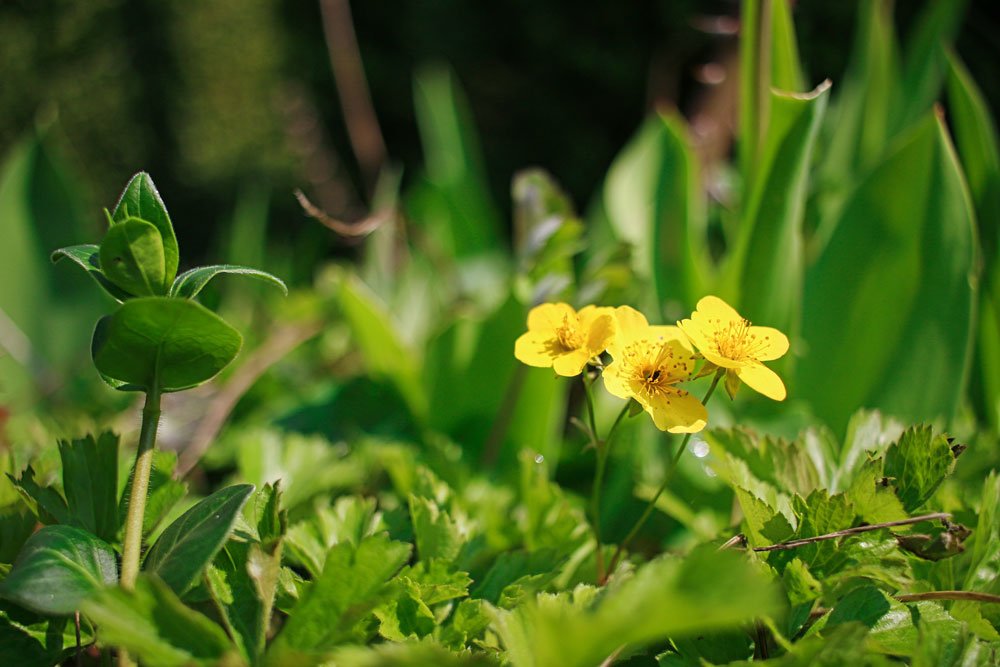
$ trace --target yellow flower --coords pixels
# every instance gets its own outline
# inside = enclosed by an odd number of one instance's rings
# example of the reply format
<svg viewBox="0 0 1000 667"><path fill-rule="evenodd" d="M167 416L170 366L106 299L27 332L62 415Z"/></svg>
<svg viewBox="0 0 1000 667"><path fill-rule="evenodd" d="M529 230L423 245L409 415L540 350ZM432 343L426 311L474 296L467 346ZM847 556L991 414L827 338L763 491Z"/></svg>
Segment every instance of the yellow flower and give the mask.
<svg viewBox="0 0 1000 667"><path fill-rule="evenodd" d="M577 313L572 307L564 303L550 303L537 306L530 311L527 318L528 332L519 337L515 344L515 358L528 365L538 367L552 367L557 374L568 377L580 374L589 361L603 352L615 333L613 309L604 307L586 306Z"/></svg>
<svg viewBox="0 0 1000 667"><path fill-rule="evenodd" d="M678 323L680 327L708 362L727 371L727 389L732 396L740 380L760 393L775 400L783 400L786 396L786 389L780 377L761 363L779 358L787 352L789 345L787 337L775 328L752 326L750 321L743 318L730 306L718 297L708 296L701 299L691 317Z"/></svg>
<svg viewBox="0 0 1000 667"><path fill-rule="evenodd" d="M618 333L607 348L614 361L603 370L604 384L610 393L621 398L634 398L652 417L657 428L674 433L693 433L702 430L707 422L707 410L700 400L674 385L690 378L695 362L695 353L677 326L650 326L643 315L630 307L624 306L616 309L615 313L618 324Z"/></svg>

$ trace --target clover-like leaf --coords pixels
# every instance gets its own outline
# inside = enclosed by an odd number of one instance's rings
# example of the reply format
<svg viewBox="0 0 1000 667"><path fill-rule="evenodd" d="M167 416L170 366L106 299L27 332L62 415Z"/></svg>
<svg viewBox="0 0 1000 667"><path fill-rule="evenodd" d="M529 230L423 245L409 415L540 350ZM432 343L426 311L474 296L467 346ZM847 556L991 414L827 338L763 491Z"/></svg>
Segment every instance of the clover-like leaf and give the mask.
<svg viewBox="0 0 1000 667"><path fill-rule="evenodd" d="M240 334L217 315L192 301L162 297L130 299L114 313L100 320L95 330L92 351L93 360L99 372L121 390L150 390L157 387L164 392L178 391L198 385L212 378L235 358L243 344Z"/></svg>
<svg viewBox="0 0 1000 667"><path fill-rule="evenodd" d="M169 290L169 296L191 299L195 297L204 287L210 281L219 274L238 274L262 280L278 287L287 296L288 290L284 282L278 278L266 272L243 266L226 264L199 267L189 270L177 276Z"/></svg>
<svg viewBox="0 0 1000 667"><path fill-rule="evenodd" d="M99 253L101 269L108 280L127 292L136 296L148 296L165 295L167 290L166 274L163 239L156 226L145 220L133 216L116 224L110 228L101 244Z"/></svg>
<svg viewBox="0 0 1000 667"><path fill-rule="evenodd" d="M124 301L131 297L128 293L107 279L101 269L99 256L100 246L93 244L83 244L58 249L53 252L50 257L53 263L57 262L64 257L69 259L85 270L111 297L120 302Z"/></svg>
<svg viewBox="0 0 1000 667"><path fill-rule="evenodd" d="M122 193L111 216L114 223L120 223L130 217L137 217L147 221L154 225L160 233L163 243L165 274L165 284L169 285L176 275L179 264L179 250L174 230L165 206L150 176L144 172L139 172L133 176Z"/></svg>

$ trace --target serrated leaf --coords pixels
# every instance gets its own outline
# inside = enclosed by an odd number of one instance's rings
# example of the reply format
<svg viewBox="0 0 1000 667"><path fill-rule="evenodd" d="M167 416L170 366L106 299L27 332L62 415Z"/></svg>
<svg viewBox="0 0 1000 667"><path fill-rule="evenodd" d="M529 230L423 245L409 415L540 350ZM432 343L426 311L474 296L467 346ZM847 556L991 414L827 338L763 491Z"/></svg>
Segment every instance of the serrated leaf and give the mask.
<svg viewBox="0 0 1000 667"><path fill-rule="evenodd" d="M21 667L50 667L61 664L76 651L76 634L74 621L69 617L43 618L27 610L12 604L0 603L0 664ZM81 619L80 646L89 646L93 641L93 632L87 619Z"/></svg>
<svg viewBox="0 0 1000 667"><path fill-rule="evenodd" d="M106 584L116 583L118 575L114 552L109 545L86 531L70 526L57 525L44 527L27 540L9 574L0 584L0 596L43 614L64 615L79 609L82 601Z"/></svg>
<svg viewBox="0 0 1000 667"><path fill-rule="evenodd" d="M380 535L366 538L356 547L349 543L338 544L329 550L323 571L306 591L292 610L282 630L268 650L267 661L271 664L301 664L327 654L336 646L355 637L356 627L384 598L387 592L385 584L410 557L411 546Z"/></svg>
<svg viewBox="0 0 1000 667"><path fill-rule="evenodd" d="M212 279L221 274L231 274L245 276L261 280L277 287L287 296L289 290L283 281L269 273L251 268L237 265L225 264L198 267L187 271L177 276L169 290L169 296L190 299L194 298Z"/></svg>
<svg viewBox="0 0 1000 667"><path fill-rule="evenodd" d="M110 432L104 432L97 437L89 436L71 441L59 441L59 450L62 464L63 489L72 524L84 529L107 542L115 541L119 528L118 503L118 436Z"/></svg>
<svg viewBox="0 0 1000 667"><path fill-rule="evenodd" d="M286 541L289 559L305 568L315 578L322 572L329 549L336 544L347 543L357 546L366 538L372 535L382 527L382 514L376 510L377 505L374 498L363 498L359 496L346 496L337 499L333 507L317 507L310 518L293 525L289 528Z"/></svg>
<svg viewBox="0 0 1000 667"><path fill-rule="evenodd" d="M543 594L514 610L494 610L492 628L501 638L511 663L517 667L541 667L550 665L589 667L599 664L622 647L638 647L669 636L683 636L701 632L735 628L759 614L766 615L777 606L774 587L741 556L708 548L692 554L683 560L662 558L640 567L632 576L611 584L598 597L596 589L579 587L573 593Z"/></svg>
<svg viewBox="0 0 1000 667"><path fill-rule="evenodd" d="M198 385L212 378L235 358L243 344L240 334L217 315L193 301L160 297L148 297L129 300L110 316L102 319L95 331L92 353L95 365L102 374L136 388L147 390L156 385L164 392L178 391Z"/></svg>
<svg viewBox="0 0 1000 667"><path fill-rule="evenodd" d="M109 228L101 244L99 253L101 270L107 279L130 295L139 296L166 296L167 288L163 241L157 228L150 222L134 217L130 217Z"/></svg>
<svg viewBox="0 0 1000 667"><path fill-rule="evenodd" d="M266 635L270 622L270 614L277 586L280 567L280 550L266 550L258 543L230 541L217 556L206 572L206 583L224 624L246 658L253 664L257 665L264 651Z"/></svg>
<svg viewBox="0 0 1000 667"><path fill-rule="evenodd" d="M797 558L793 558L786 566L782 574L782 579L789 601L793 606L813 602L822 594L822 585L810 572L807 565Z"/></svg>
<svg viewBox="0 0 1000 667"><path fill-rule="evenodd" d="M47 486L41 486L36 482L34 469L29 465L17 479L8 473L8 478L28 505L32 507L41 522L48 523L71 524L71 518L65 501L55 488Z"/></svg>
<svg viewBox="0 0 1000 667"><path fill-rule="evenodd" d="M908 517L907 513L899 499L891 487L882 483L882 464L880 460L870 460L863 465L846 494L858 516L868 523L872 524L899 520Z"/></svg>
<svg viewBox="0 0 1000 667"><path fill-rule="evenodd" d="M167 527L145 557L143 569L158 576L179 595L184 594L196 581L203 570L225 543L240 511L255 487L251 485L235 485L220 490L202 500Z"/></svg>
<svg viewBox="0 0 1000 667"><path fill-rule="evenodd" d="M61 258L66 257L84 269L94 280L101 287L113 298L120 303L126 300L132 296L107 279L101 269L99 256L100 246L93 244L82 244L58 249L51 254L50 258L53 263L58 262Z"/></svg>
<svg viewBox="0 0 1000 667"><path fill-rule="evenodd" d="M165 206L150 176L144 172L139 172L132 177L120 196L112 213L112 219L117 224L131 216L137 217L147 221L154 225L160 233L163 243L165 274L164 284L169 285L175 277L179 263L179 251L174 230Z"/></svg>
<svg viewBox="0 0 1000 667"><path fill-rule="evenodd" d="M333 657L332 664L354 667L426 667L432 665L436 667L494 667L501 664L487 654L469 652L455 653L433 643L426 642L410 643L386 644L370 647L346 647L335 652Z"/></svg>
<svg viewBox="0 0 1000 667"><path fill-rule="evenodd" d="M203 615L185 606L177 596L163 583L153 578L140 575L132 593L116 587L105 589L85 603L83 612L99 626L98 638L101 645L121 647L150 667L178 667L218 665L228 654L236 652L222 629Z"/></svg>
<svg viewBox="0 0 1000 667"><path fill-rule="evenodd" d="M414 533L418 558L422 561L434 559L455 560L465 540L461 531L452 518L431 499L410 495L409 506Z"/></svg>
<svg viewBox="0 0 1000 667"><path fill-rule="evenodd" d="M899 498L907 512L912 512L923 506L953 469L955 461L950 445L945 435L935 435L931 427L925 425L908 428L896 443L886 451L883 474L891 479Z"/></svg>

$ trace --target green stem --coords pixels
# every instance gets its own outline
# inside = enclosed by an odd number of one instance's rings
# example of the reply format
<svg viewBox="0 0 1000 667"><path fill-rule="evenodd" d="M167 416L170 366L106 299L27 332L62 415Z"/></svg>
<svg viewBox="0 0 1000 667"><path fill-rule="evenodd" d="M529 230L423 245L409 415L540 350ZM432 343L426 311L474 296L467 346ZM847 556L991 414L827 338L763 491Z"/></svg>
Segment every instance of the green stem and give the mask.
<svg viewBox="0 0 1000 667"><path fill-rule="evenodd" d="M616 549L614 553L607 571L609 575L619 562L626 548L639 532L654 510L657 501L665 490L678 466L680 460L693 434L687 433L682 441L660 486L653 497L647 505L642 515ZM716 373L707 392L702 400L702 404L707 404L714 392L720 380L727 370L720 368Z"/></svg>
<svg viewBox="0 0 1000 667"><path fill-rule="evenodd" d="M628 412L629 404L627 403L618 415L607 435L602 441L596 437L597 430L592 386L592 382L585 373L582 377L584 386L588 412L591 445L594 446L597 458L590 505L591 520L596 544L596 562L598 581L606 580L606 575L600 524L602 491L607 462L609 457L611 439L620 423Z"/></svg>
<svg viewBox="0 0 1000 667"><path fill-rule="evenodd" d="M129 590L134 589L139 570L143 523L158 424L160 415L160 395L159 388L148 390L142 414L142 421L125 526L120 581L122 588Z"/></svg>

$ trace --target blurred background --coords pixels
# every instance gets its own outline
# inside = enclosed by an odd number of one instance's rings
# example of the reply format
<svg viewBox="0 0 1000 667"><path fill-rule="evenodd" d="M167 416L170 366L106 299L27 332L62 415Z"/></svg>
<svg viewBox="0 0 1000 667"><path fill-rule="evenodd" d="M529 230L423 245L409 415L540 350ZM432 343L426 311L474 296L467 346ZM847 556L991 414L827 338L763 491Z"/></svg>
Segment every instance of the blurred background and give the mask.
<svg viewBox="0 0 1000 667"><path fill-rule="evenodd" d="M542 3L519 0L499 6L450 0L408 3L285 2L278 0L155 1L151 0L5 0L0 3L0 156L41 135L46 151L71 176L82 204L81 216L97 233L103 227L101 208L112 205L124 182L138 170L150 171L168 203L187 263L199 263L224 238L239 203L251 196L267 201L267 235L276 243L297 245L297 280L308 280L318 257L345 251L345 243L304 216L291 191L300 187L332 216L350 220L362 216L368 204L365 176L349 140L324 28L337 31L350 16L388 158L401 167L405 184L419 178L423 158L413 99L414 75L425 66L448 63L463 88L480 141L490 194L502 220L510 220L510 181L515 171L535 164L554 174L579 208L587 206L614 157L653 106L674 106L690 118L704 110L711 92L733 81L739 11L736 0L597 3L585 10L566 0ZM847 65L858 2L796 2L793 8L801 56L811 86L831 77L836 87ZM1000 64L995 37L1000 27L988 1L970 2L954 43L993 109L1000 107ZM906 34L923 3L900 2L894 11L899 34Z"/></svg>

